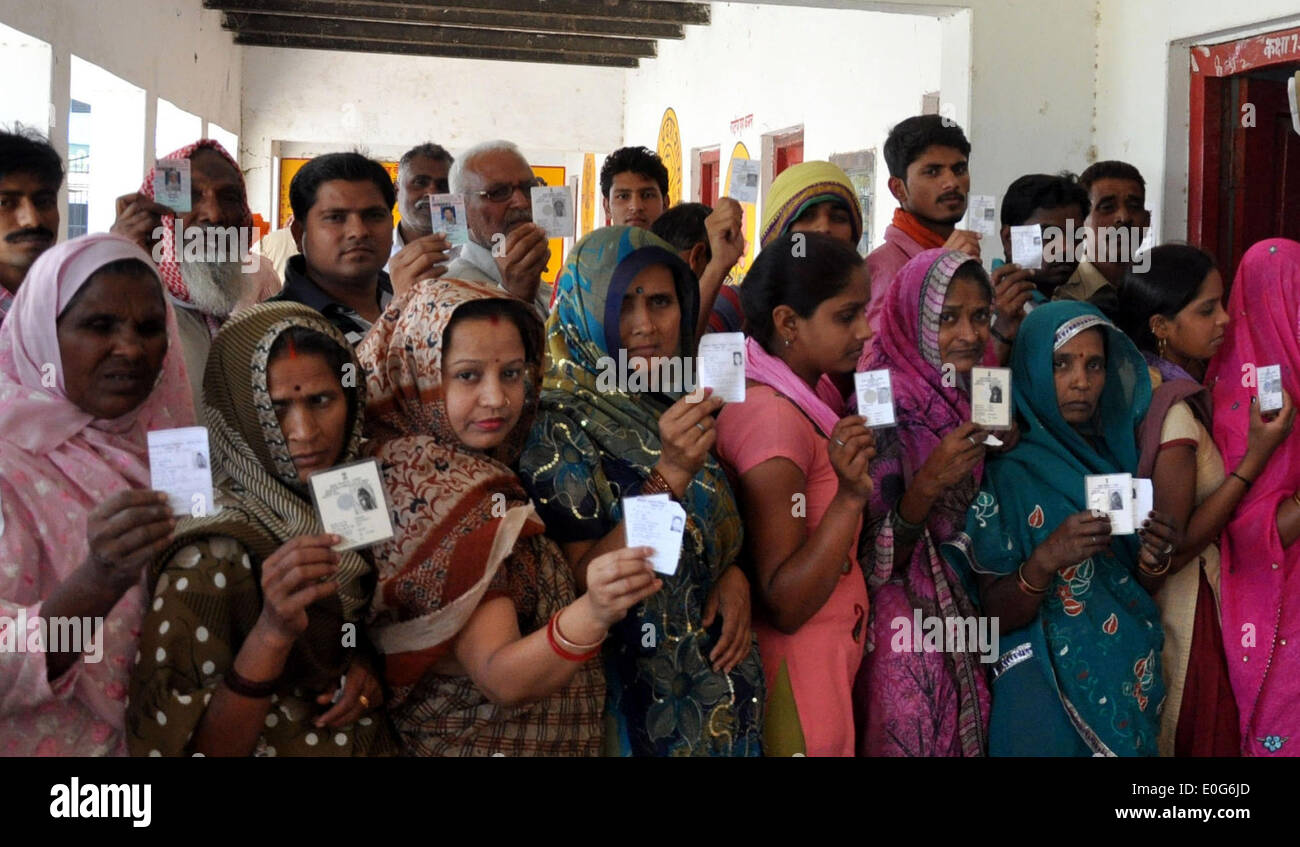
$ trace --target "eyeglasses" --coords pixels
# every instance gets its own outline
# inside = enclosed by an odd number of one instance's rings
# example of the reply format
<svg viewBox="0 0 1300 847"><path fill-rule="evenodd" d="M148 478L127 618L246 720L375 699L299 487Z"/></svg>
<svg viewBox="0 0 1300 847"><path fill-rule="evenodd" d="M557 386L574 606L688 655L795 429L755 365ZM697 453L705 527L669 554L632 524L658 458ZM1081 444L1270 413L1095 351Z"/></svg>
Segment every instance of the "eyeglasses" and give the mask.
<svg viewBox="0 0 1300 847"><path fill-rule="evenodd" d="M488 189L472 192L478 196L484 198L491 202L498 203L504 202L510 199L516 191L523 192L527 197L532 188L545 185L544 181L538 177L533 179L515 184L501 184L495 185Z"/></svg>

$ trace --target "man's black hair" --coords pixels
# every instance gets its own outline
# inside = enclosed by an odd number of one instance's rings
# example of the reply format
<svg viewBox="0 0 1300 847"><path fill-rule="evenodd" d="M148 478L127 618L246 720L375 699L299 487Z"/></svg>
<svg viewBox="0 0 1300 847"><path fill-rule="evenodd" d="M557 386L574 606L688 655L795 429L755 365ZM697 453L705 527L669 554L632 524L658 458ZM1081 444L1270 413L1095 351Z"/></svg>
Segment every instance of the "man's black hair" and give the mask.
<svg viewBox="0 0 1300 847"><path fill-rule="evenodd" d="M620 148L609 155L602 166L600 174L601 195L605 198L609 198L614 177L620 173L631 172L655 181L658 185L667 205L668 201L669 175L667 169L658 155L654 152L642 146Z"/></svg>
<svg viewBox="0 0 1300 847"><path fill-rule="evenodd" d="M1142 188L1145 195L1145 181L1141 174L1136 167L1126 162L1115 160L1107 160L1094 163L1087 168L1079 175L1078 180L1085 190L1090 190L1093 183L1099 180L1108 178L1130 180L1135 182Z"/></svg>
<svg viewBox="0 0 1300 847"><path fill-rule="evenodd" d="M908 167L930 146L942 146L956 149L964 156L969 157L971 146L960 126L950 120L937 115L921 115L905 119L891 129L884 146L883 154L890 176L905 180Z"/></svg>
<svg viewBox="0 0 1300 847"><path fill-rule="evenodd" d="M705 220L712 210L709 206L701 203L683 203L668 209L651 225L651 232L669 243L680 252L688 251L700 242L708 243L708 238Z"/></svg>
<svg viewBox="0 0 1300 847"><path fill-rule="evenodd" d="M1030 174L1019 177L1008 188L1001 202L1001 225L1006 226L1022 226L1038 209L1049 210L1071 205L1079 205L1082 219L1087 217L1091 207L1088 193L1072 173L1063 172L1057 175L1045 174Z"/></svg>
<svg viewBox="0 0 1300 847"><path fill-rule="evenodd" d="M62 160L57 152L46 139L33 130L16 125L12 131L0 130L0 178L17 173L33 174L42 182L57 190L63 184L64 172Z"/></svg>
<svg viewBox="0 0 1300 847"><path fill-rule="evenodd" d="M396 192L392 180L382 164L356 152L326 154L315 157L302 166L293 177L289 191L290 204L296 220L306 222L309 210L314 206L319 188L323 183L336 180L353 181L370 181L379 189L387 207L391 212L396 200Z"/></svg>

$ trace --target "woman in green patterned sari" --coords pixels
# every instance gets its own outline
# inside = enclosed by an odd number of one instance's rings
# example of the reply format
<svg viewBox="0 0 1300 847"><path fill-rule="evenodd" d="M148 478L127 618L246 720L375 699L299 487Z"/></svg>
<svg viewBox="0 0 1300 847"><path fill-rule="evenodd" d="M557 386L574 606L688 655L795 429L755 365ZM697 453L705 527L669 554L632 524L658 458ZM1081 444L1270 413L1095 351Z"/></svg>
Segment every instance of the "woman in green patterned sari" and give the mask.
<svg viewBox="0 0 1300 847"><path fill-rule="evenodd" d="M1150 404L1151 390L1145 362L1133 344L1092 305L1064 300L1038 307L1024 321L1012 352L1013 401L1022 435L1012 451L987 459L981 489L968 511L966 531L944 547L958 573L978 586L983 612L1001 624L1000 656L993 667L990 756L1155 756L1164 690L1159 664L1163 640L1159 611L1151 597L1168 568L1177 533L1167 518L1153 511L1142 517L1135 535L1112 535L1108 513L1088 509L1084 476L1133 473L1138 465L1135 428Z"/></svg>
<svg viewBox="0 0 1300 847"><path fill-rule="evenodd" d="M709 452L716 438L713 415L722 404L715 398L683 397L679 385L640 384L653 357L694 357L698 301L697 280L667 243L640 228L606 227L576 244L558 281L555 307L547 323L547 354L540 411L520 461L520 474L555 540L560 542L582 587L587 563L604 551L624 546L622 497L665 493L679 501L688 516L677 573L664 576L664 588L632 609L607 639L607 753L625 755L761 755L763 675L750 625L749 584L736 562L742 546L742 522L724 472Z"/></svg>

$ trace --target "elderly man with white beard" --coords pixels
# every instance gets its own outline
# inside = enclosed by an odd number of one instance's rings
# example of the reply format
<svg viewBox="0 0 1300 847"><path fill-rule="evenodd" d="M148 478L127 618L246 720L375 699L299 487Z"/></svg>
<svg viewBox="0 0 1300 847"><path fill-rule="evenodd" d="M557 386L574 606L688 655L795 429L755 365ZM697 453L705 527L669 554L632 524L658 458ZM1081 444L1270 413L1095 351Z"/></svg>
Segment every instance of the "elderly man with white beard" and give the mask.
<svg viewBox="0 0 1300 847"><path fill-rule="evenodd" d="M196 408L203 402L202 383L211 341L222 324L238 310L264 300L279 290L280 282L269 262L247 256L253 237L253 218L248 204L244 180L235 160L218 142L205 138L162 158L190 160L191 170L191 210L180 214L154 201L153 169L147 174L139 192L117 198L117 218L110 230L136 241L155 259L173 305Z"/></svg>
<svg viewBox="0 0 1300 847"><path fill-rule="evenodd" d="M550 252L545 231L532 222L531 188L541 184L517 146L510 142L498 140L479 144L464 152L451 168L450 186L453 193L464 194L470 242L462 246L460 256L451 262L446 272L446 277L497 285L518 299L533 304L544 319L549 310L550 289L541 284L541 276L549 262Z"/></svg>

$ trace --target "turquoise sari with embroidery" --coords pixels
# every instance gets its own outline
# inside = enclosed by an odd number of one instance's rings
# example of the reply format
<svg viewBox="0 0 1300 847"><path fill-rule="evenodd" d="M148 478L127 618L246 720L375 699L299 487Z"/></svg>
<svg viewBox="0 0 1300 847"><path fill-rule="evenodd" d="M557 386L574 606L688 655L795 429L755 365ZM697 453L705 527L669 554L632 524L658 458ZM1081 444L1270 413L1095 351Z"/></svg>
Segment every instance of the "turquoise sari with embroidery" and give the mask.
<svg viewBox="0 0 1300 847"><path fill-rule="evenodd" d="M988 459L981 489L968 512L966 530L944 549L950 561L972 585L977 574L1010 575L1072 514L1085 510L1084 477L1091 474L1135 473L1138 457L1135 429L1150 403L1151 389L1146 365L1134 345L1092 305L1061 300L1037 307L1023 322L1012 353L1014 405L1023 431L1015 449ZM1164 689L1159 663L1163 641L1159 610L1136 578L1139 544L1137 535L1114 536L1109 551L1057 571L1034 621L1002 637L992 685L990 756L1156 756ZM1106 345L1106 381L1092 425L1083 432L1069 425L1060 414L1053 372L1053 352L1077 334L1090 329L1101 329Z"/></svg>

